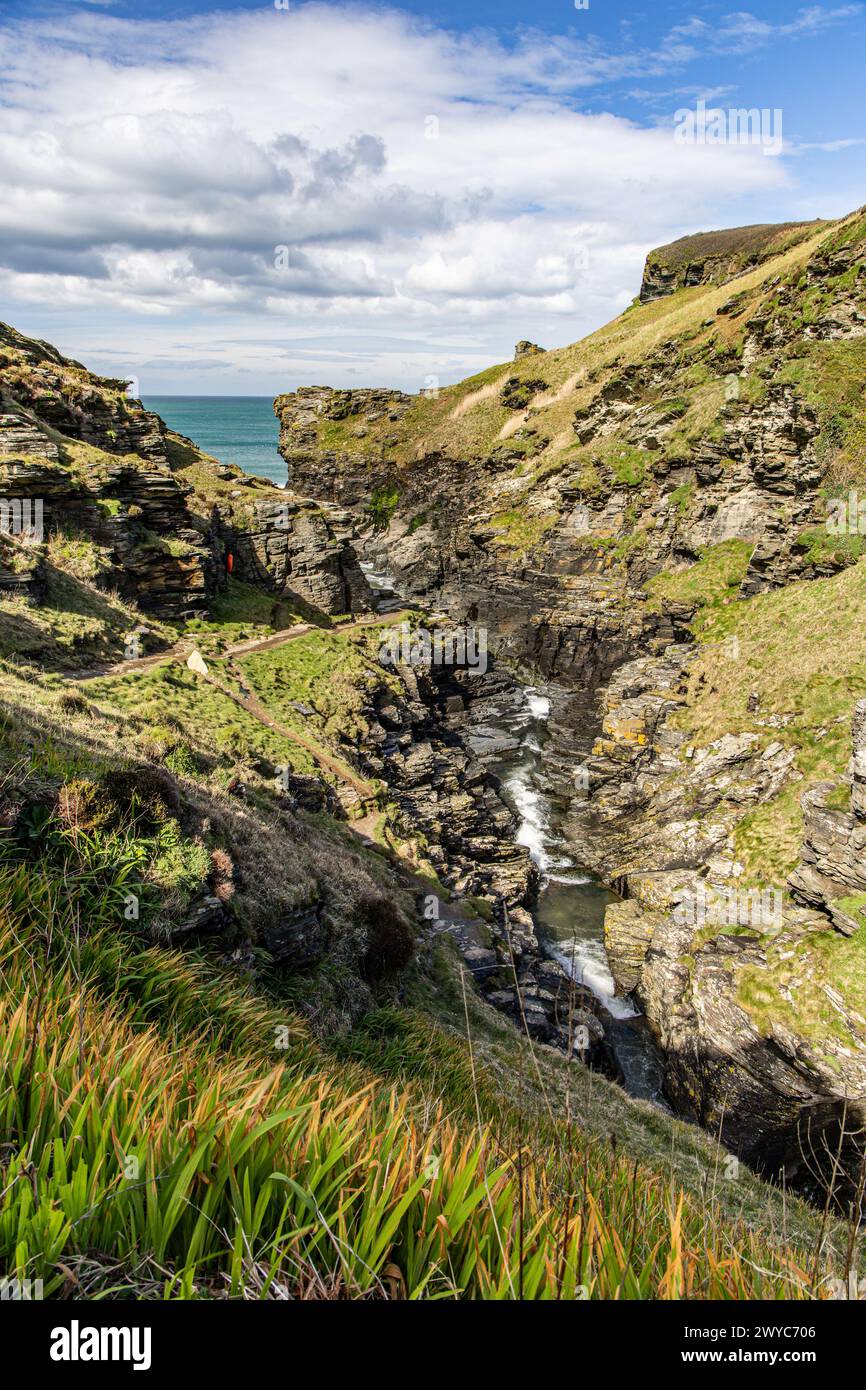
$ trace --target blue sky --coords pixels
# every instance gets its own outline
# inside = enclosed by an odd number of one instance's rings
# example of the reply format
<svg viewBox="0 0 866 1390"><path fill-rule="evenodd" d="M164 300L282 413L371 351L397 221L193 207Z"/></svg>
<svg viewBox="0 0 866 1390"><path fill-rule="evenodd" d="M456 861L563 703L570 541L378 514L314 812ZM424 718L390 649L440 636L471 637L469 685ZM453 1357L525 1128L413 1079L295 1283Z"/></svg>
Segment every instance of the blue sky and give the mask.
<svg viewBox="0 0 866 1390"><path fill-rule="evenodd" d="M862 4L695 4L536 3L531 9L511 1L385 5L192 0L105 0L56 4L5 0L0 30L0 315L23 330L49 339L98 370L135 376L143 393L267 394L314 382L420 386L453 380L507 357L520 336L553 346L572 341L620 311L636 292L645 251L686 232L753 222L837 216L863 203L866 129L862 98L866 11ZM720 144L677 142L677 114L701 101L712 107L781 110L779 153L731 138Z"/></svg>

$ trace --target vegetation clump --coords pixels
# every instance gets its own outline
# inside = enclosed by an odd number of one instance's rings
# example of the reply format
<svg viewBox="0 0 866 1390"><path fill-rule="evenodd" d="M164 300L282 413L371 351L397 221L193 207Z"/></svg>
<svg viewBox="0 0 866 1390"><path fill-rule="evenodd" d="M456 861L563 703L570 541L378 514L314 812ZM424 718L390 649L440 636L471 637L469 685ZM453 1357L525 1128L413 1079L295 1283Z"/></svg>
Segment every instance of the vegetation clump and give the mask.
<svg viewBox="0 0 866 1390"><path fill-rule="evenodd" d="M539 378L531 378L525 379L512 375L503 385L499 394L501 402L507 409L514 411L526 409L535 395L547 389L546 382Z"/></svg>
<svg viewBox="0 0 866 1390"><path fill-rule="evenodd" d="M361 899L358 906L359 915L366 931L367 947L361 963L363 977L371 983L378 983L409 965L414 953L415 945L412 931L404 915L392 899L385 896L368 896Z"/></svg>
<svg viewBox="0 0 866 1390"><path fill-rule="evenodd" d="M396 482L392 481L378 487L373 491L369 506L369 512L375 531L382 531L388 528L395 512L399 501L399 490Z"/></svg>

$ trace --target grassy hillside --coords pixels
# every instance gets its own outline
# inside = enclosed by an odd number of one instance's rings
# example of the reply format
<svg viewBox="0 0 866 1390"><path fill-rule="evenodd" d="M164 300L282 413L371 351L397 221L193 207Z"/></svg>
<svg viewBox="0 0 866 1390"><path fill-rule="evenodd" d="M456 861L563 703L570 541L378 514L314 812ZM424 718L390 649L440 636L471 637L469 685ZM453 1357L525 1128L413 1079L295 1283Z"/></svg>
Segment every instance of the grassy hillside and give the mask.
<svg viewBox="0 0 866 1390"><path fill-rule="evenodd" d="M251 758L282 755L179 663L86 682L75 688L55 677L22 679L7 660L2 674L0 896L2 1127L6 1140L0 1219L0 1249L6 1272L45 1279L47 1293L113 1297L376 1298L772 1297L821 1295L822 1280L839 1262L819 1241L819 1222L795 1201L782 1204L748 1173L728 1182L724 1154L705 1136L627 1098L613 1085L526 1039L474 997L448 947L422 952L396 998L391 976L365 977L362 923L369 898L395 897L411 918L411 898L389 861L321 814L287 815ZM366 662L351 636L321 635L246 661L251 681L284 714L287 693L334 697L332 666L362 694ZM331 921L331 951L319 966L285 975L257 956L256 925L327 894ZM204 882L231 913L234 948L164 945ZM130 893L141 903L137 920L124 916ZM229 789L241 775L247 791L240 803Z"/></svg>
<svg viewBox="0 0 866 1390"><path fill-rule="evenodd" d="M520 1109L491 1125L479 1084L480 1126L464 1112L447 1119L423 1085L373 1083L372 1076L322 1054L284 1012L262 1006L197 962L152 951L132 953L111 924L93 922L82 939L68 917L41 930L27 922L34 895L17 902L16 928L2 927L2 959L7 983L2 1002L3 1129L18 1140L7 1160L0 1230L6 1271L45 1279L47 1293L131 1297L467 1297L500 1298L798 1296L810 1289L809 1255L781 1254L658 1176L598 1146L560 1141L541 1158L522 1136ZM452 1073L468 1063L426 1028L425 1049Z"/></svg>
<svg viewBox="0 0 866 1390"><path fill-rule="evenodd" d="M717 383L718 399L704 403L698 391L703 349L735 351L745 320L772 294L780 276L797 276L815 251L835 235L853 234L864 220L856 214L843 222L838 233L826 222L801 239L787 234L766 261L736 278L737 312L718 316L718 310L732 297L731 283L695 287L644 305L636 303L607 325L577 343L490 368L455 385L441 388L435 396L418 397L396 426L387 418L367 424L364 438L358 438L354 418L321 421L320 447L391 459L398 469L421 455L439 453L450 459L484 456L500 445L529 455L521 471L527 476L527 486L554 467L572 462L580 447L573 430L574 413L589 405L609 376L645 359L666 344L676 343L676 357L684 372L683 382L693 400L681 425L686 435L697 416L719 410L724 400L723 382ZM529 441L514 438L523 425L535 432ZM505 398L523 404L523 409L504 403L503 390L509 385Z"/></svg>
<svg viewBox="0 0 866 1390"><path fill-rule="evenodd" d="M857 1243L817 1212L732 1164L713 1137L639 1102L563 1053L536 1043L477 997L447 937L433 938L415 903L429 882L423 844L408 841L383 784L362 779L356 753L370 730L371 704L396 678L378 665L376 627L347 624L234 577L192 621L156 619L113 592L105 545L72 526L49 535L33 587L0 592L0 1268L44 1281L49 1295L154 1298L824 1298L830 1275L846 1275ZM320 445L394 463L396 477L420 455L493 459L501 492L490 509L494 550L535 562L562 517L547 483L567 467L580 496L627 495L621 518L596 540L610 568L639 557L656 463L683 458L718 433L727 373L741 360L747 320L819 322L833 291L808 285L807 263L817 248L863 234L857 218L765 246L775 254L726 286L697 287L630 310L579 345L520 359L410 404L397 425L385 418L359 437L351 419L321 421ZM784 872L799 848L798 790L845 767L849 708L866 681L855 638L865 567L736 602L752 548L731 539L641 577L640 604L680 608L702 646L679 727L699 746L725 732L754 731L796 747L799 780L740 820L737 850L752 875ZM4 329L1 359L23 418L47 410L45 432L65 476L110 484L118 458L149 467L116 431L163 458L160 487L175 478L203 526L214 503L241 524L274 489L241 479L124 404L121 383L93 383L84 369ZM862 340L811 343L783 371L819 415L829 490L857 484L864 436ZM615 402L634 364L647 369L637 397L643 434L658 430L656 448L614 419L591 443L575 427L609 386ZM825 1022L810 959L773 961L769 979L748 982L750 1009L768 1011L768 992L802 989L804 1028ZM836 941L822 966L838 991L861 989L862 947ZM92 439L71 437L77 404L92 387L104 406ZM388 525L400 496L397 482L371 500L375 525ZM670 493L675 514L687 519L696 485L687 481ZM739 641L740 680L722 665L725 638ZM754 369L742 388L757 404L768 384ZM233 644L280 634L279 645L234 653ZM4 543L3 568L25 564L22 547ZM184 664L194 646L206 655L207 678ZM105 492L106 516L126 516L128 503ZM176 560L173 538L141 542ZM141 636L143 660L129 660L129 633ZM804 531L802 547L823 553L824 538ZM290 797L278 780L287 770L297 783Z"/></svg>

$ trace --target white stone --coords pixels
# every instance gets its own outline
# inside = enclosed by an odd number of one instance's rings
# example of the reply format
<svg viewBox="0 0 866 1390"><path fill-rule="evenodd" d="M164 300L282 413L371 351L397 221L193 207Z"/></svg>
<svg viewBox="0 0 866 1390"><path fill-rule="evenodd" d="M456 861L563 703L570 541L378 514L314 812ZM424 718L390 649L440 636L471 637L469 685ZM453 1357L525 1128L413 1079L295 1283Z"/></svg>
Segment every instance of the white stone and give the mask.
<svg viewBox="0 0 866 1390"><path fill-rule="evenodd" d="M201 653L196 649L191 652L187 659L186 664L189 669L196 673L204 676L208 675L208 667Z"/></svg>

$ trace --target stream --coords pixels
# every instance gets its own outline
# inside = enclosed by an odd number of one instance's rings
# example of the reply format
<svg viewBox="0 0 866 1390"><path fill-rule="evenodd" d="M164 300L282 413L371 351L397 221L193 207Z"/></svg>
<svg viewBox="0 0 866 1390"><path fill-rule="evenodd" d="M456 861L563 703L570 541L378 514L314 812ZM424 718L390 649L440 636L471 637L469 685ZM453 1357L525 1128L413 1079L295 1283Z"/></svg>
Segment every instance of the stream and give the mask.
<svg viewBox="0 0 866 1390"><path fill-rule="evenodd" d="M383 614L398 610L405 605L397 593L393 577L376 566L374 561L362 559L359 562L360 568L376 599L376 610Z"/></svg>
<svg viewBox="0 0 866 1390"><path fill-rule="evenodd" d="M542 878L536 909L540 945L578 982L590 990L599 1002L607 1039L622 1071L626 1090L633 1096L666 1105L662 1097L663 1062L644 1019L631 1000L617 995L606 955L603 936L605 907L616 898L574 860L560 826L567 807L553 789L543 767L551 704L550 695L532 686L523 690L523 702L514 713L497 720L520 746L491 767L501 780L505 797L520 819L517 841L527 848Z"/></svg>
<svg viewBox="0 0 866 1390"><path fill-rule="evenodd" d="M542 879L535 912L541 948L599 1000L606 1038L616 1058L628 1094L668 1108L662 1094L664 1063L644 1018L630 999L617 996L604 945L604 913L615 897L574 860L561 826L573 790L569 785L567 798L556 792L544 765L552 696L560 693L553 687L547 692L536 687L523 687L521 699L510 709L497 708L487 735L505 734L500 741L505 750L489 762L490 769L501 781L504 796L519 819L517 842L527 848ZM384 613L402 606L392 576L368 558L359 564L377 599L377 610Z"/></svg>

